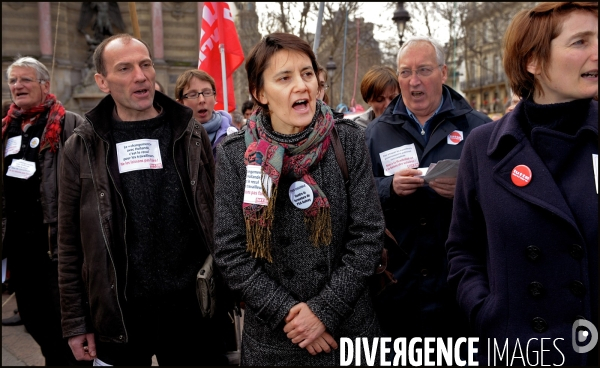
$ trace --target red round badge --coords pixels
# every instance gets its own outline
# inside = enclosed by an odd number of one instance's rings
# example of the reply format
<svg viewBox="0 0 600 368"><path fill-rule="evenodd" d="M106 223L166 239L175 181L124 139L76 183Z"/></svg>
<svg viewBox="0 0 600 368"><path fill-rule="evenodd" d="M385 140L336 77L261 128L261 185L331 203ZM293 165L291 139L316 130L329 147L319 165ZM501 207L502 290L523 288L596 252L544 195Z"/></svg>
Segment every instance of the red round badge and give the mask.
<svg viewBox="0 0 600 368"><path fill-rule="evenodd" d="M455 131L451 133L450 132L449 137L450 141L456 144L460 143L462 140L462 138L461 134Z"/></svg>
<svg viewBox="0 0 600 368"><path fill-rule="evenodd" d="M532 173L529 167L525 165L518 165L512 170L511 175L511 179L514 184L519 187L523 187L529 184L532 178Z"/></svg>

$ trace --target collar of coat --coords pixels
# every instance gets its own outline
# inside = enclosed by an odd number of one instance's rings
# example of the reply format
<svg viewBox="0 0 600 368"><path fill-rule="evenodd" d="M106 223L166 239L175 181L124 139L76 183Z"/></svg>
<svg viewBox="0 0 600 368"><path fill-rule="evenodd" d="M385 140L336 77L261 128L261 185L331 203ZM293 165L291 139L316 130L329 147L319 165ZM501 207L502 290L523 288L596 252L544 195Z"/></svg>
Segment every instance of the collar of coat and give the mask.
<svg viewBox="0 0 600 368"><path fill-rule="evenodd" d="M511 113L506 114L500 119L496 121L487 150L487 154L491 155L503 145L508 144L511 140L515 144L526 138L526 135L519 123L517 117L523 115L524 104L523 102L519 102ZM591 99L586 120L576 134L577 135L581 134L583 131L588 130L598 136L598 101L592 100Z"/></svg>
<svg viewBox="0 0 600 368"><path fill-rule="evenodd" d="M160 105L165 112L165 118L170 124L173 129L174 137L179 137L188 127L188 125L193 116L193 110L188 107L181 104L156 90L154 98L154 104ZM112 128L111 122L112 120L112 113L115 108L115 102L110 94L102 99L94 108L85 114L97 134L105 139L108 139L108 135Z"/></svg>
<svg viewBox="0 0 600 368"><path fill-rule="evenodd" d="M474 110L461 95L450 87L443 85L444 101L436 116L444 116L445 118L449 118L464 115ZM400 94L393 100L392 100L381 116L401 116L404 120L411 119L406 111L406 107L402 99L402 95ZM391 124L399 124L404 123L400 120L396 119L385 119L383 120Z"/></svg>

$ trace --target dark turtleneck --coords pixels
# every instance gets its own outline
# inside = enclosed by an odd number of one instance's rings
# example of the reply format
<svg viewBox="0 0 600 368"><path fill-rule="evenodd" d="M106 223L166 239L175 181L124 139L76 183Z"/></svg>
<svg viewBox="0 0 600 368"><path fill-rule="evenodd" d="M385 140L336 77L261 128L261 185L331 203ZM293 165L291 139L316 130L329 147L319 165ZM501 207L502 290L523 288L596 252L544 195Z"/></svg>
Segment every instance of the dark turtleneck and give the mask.
<svg viewBox="0 0 600 368"><path fill-rule="evenodd" d="M544 105L535 103L532 98L523 101L522 115L518 118L526 135L530 138L532 129L539 127L543 127L570 135L574 135L584 123L589 111L589 107L591 99L581 99L568 102Z"/></svg>
<svg viewBox="0 0 600 368"><path fill-rule="evenodd" d="M564 173L572 165L574 161L581 157L581 149L590 139L595 141L598 137L586 129L582 129L586 123L590 109L591 99L583 99L563 103L540 105L529 99L523 101L523 106L517 113L517 118L535 151L544 163L561 190L563 190ZM568 198L568 193L562 193Z"/></svg>

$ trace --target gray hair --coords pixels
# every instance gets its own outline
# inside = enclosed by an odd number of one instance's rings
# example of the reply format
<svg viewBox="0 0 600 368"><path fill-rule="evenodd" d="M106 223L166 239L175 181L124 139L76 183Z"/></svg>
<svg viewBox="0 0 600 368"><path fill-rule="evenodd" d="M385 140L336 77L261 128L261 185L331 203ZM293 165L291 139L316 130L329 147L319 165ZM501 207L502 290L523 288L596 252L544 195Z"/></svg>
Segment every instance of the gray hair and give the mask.
<svg viewBox="0 0 600 368"><path fill-rule="evenodd" d="M409 47L416 43L426 42L431 44L435 49L437 61L438 65L445 65L445 54L443 48L440 43L432 38L423 36L418 36L410 39L405 43L403 45L400 49L397 56L397 66L401 58L406 51Z"/></svg>
<svg viewBox="0 0 600 368"><path fill-rule="evenodd" d="M245 119L242 113L241 113L237 111L233 111L231 114L233 122L237 125L238 124L243 124L243 123Z"/></svg>
<svg viewBox="0 0 600 368"><path fill-rule="evenodd" d="M10 76L13 67L20 67L31 68L35 70L37 78L42 81L47 82L50 80L50 75L48 70L44 64L37 60L32 57L25 56L27 57L18 57L7 69L7 76Z"/></svg>

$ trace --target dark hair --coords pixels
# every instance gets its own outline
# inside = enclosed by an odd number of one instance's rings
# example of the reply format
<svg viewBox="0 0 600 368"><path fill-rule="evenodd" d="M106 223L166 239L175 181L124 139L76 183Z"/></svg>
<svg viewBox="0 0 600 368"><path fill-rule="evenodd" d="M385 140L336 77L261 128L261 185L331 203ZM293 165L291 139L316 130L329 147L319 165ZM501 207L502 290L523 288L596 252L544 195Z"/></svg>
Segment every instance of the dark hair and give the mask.
<svg viewBox="0 0 600 368"><path fill-rule="evenodd" d="M254 108L254 101L250 100L248 100L243 103L241 108L241 112L244 113L247 111L245 110L253 110Z"/></svg>
<svg viewBox="0 0 600 368"><path fill-rule="evenodd" d="M176 82L175 89L175 99L182 102L183 96L183 90L190 84L192 79L196 78L202 81L210 82L213 91L216 91L215 81L209 74L202 70L195 69L191 69L182 73L178 78Z"/></svg>
<svg viewBox="0 0 600 368"><path fill-rule="evenodd" d="M156 80L155 81L156 84L159 88L161 93L165 94L167 93L165 89L164 88L161 83Z"/></svg>
<svg viewBox="0 0 600 368"><path fill-rule="evenodd" d="M263 88L264 84L263 75L268 66L273 55L280 50L285 50L297 52L304 54L310 58L314 72L317 73L318 67L318 63L310 45L304 40L294 35L285 33L274 33L263 37L261 41L254 46L249 55L245 64L248 80L249 91L254 102L268 113L268 106L261 103L257 100L256 96Z"/></svg>
<svg viewBox="0 0 600 368"><path fill-rule="evenodd" d="M395 71L391 67L383 66L375 66L369 69L362 79L360 87L361 94L365 102L368 103L373 99L383 94L388 87L395 87L399 93L401 91Z"/></svg>
<svg viewBox="0 0 600 368"><path fill-rule="evenodd" d="M147 48L149 55L150 59L152 59L152 54L148 44L142 40L134 37L128 34L117 34L103 40L96 48L93 55L93 60L96 72L104 76L108 75L107 74L106 67L104 63L103 56L104 50L107 44L117 39L122 39L124 44L127 44L131 42L131 40L136 40L140 42Z"/></svg>
<svg viewBox="0 0 600 368"><path fill-rule="evenodd" d="M528 72L527 66L530 61L535 60L540 67L543 74L547 75L548 68L551 55L551 41L559 36L562 29L562 25L565 16L576 10L586 11L598 16L598 3L588 2L556 2L548 3L542 2L533 8L523 10L516 14L505 32L503 43L504 52L503 61L504 68L511 88L517 96L526 98L538 90L541 95L544 93L540 84L536 79L534 75Z"/></svg>

